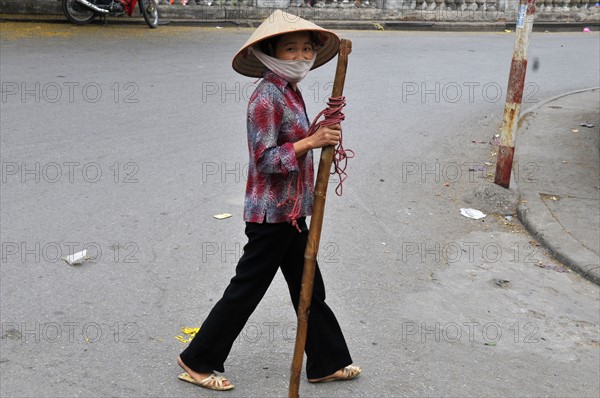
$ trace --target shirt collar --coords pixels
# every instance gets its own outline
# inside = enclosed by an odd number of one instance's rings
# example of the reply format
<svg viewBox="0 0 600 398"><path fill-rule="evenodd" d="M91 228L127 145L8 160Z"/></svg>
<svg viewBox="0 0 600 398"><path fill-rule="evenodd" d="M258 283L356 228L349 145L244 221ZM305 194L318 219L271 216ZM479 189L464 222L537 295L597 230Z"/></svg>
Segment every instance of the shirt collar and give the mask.
<svg viewBox="0 0 600 398"><path fill-rule="evenodd" d="M289 82L280 76L269 70L268 70L264 73L263 78L266 80L272 83L283 92L289 85Z"/></svg>

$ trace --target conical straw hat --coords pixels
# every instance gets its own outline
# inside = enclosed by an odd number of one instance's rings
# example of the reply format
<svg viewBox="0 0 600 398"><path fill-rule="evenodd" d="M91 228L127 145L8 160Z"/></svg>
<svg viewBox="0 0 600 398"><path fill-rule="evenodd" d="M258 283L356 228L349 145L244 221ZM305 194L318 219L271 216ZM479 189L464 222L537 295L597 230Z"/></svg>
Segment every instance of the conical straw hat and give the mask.
<svg viewBox="0 0 600 398"><path fill-rule="evenodd" d="M249 52L248 48L266 39L283 34L302 31L310 31L315 33L319 40L317 51L317 57L312 68L312 70L326 63L336 55L339 49L340 39L336 34L300 17L285 12L281 10L275 10L256 30L237 53L233 59L232 65L234 70L243 75L250 77L262 77L262 75L267 69L256 57L254 54Z"/></svg>

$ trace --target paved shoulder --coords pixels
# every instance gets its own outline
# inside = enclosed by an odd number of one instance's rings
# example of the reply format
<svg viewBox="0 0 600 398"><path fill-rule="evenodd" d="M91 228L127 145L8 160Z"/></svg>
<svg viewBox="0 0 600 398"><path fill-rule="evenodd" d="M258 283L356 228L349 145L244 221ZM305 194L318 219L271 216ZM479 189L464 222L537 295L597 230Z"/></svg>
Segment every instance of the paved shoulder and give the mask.
<svg viewBox="0 0 600 398"><path fill-rule="evenodd" d="M596 88L567 94L548 100L524 113L521 120L522 124L517 137L515 159L519 166L512 169L518 172L514 176L520 196L519 217L530 232L562 262L594 282L600 285L600 107L600 90Z"/></svg>

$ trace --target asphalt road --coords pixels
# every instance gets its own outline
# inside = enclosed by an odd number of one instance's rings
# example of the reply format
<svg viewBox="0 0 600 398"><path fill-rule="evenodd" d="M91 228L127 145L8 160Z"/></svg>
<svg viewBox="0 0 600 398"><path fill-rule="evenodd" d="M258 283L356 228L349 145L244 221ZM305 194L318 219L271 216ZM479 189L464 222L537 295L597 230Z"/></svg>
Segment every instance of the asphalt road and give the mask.
<svg viewBox="0 0 600 398"><path fill-rule="evenodd" d="M0 393L3 397L220 396L178 381L176 358L185 345L176 339L181 327L197 327L227 286L244 243L242 212L246 165L245 107L255 81L236 75L230 66L232 56L252 32L244 29L124 26L87 26L1 23L1 146ZM572 397L597 396L600 390L599 287L564 269L537 246L515 219L504 218L514 211L514 190L502 193L491 184L495 147L489 144L500 127L514 34L478 33L343 32L339 34L353 41L345 92L348 99L344 127L345 145L355 151L342 197L329 196L319 258L328 291L328 300L339 318L355 361L365 372L356 382L301 386L302 396L541 396ZM237 388L227 396L286 396L296 322L283 278L279 275L237 342L226 364L226 374ZM562 92L599 85L599 34L534 34L531 40L527 78L524 107ZM322 110L334 77L333 63L312 72L301 85L310 116ZM475 207L489 214L481 222L460 216L460 207ZM85 249L91 258L73 267L59 258ZM536 163L517 165L522 176L535 177ZM229 212L233 217L218 221L212 215Z"/></svg>

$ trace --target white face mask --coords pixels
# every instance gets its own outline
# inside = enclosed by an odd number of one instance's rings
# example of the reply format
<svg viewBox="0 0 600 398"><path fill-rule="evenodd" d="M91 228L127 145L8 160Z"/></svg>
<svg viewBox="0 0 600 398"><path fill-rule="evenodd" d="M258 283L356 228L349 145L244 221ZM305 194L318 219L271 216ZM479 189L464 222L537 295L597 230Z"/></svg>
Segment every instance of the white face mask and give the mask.
<svg viewBox="0 0 600 398"><path fill-rule="evenodd" d="M270 70L281 77L292 83L297 83L304 79L313 66L315 62L317 55L315 50L312 60L283 60L264 54L261 50L256 47L250 47L249 51L250 51Z"/></svg>

